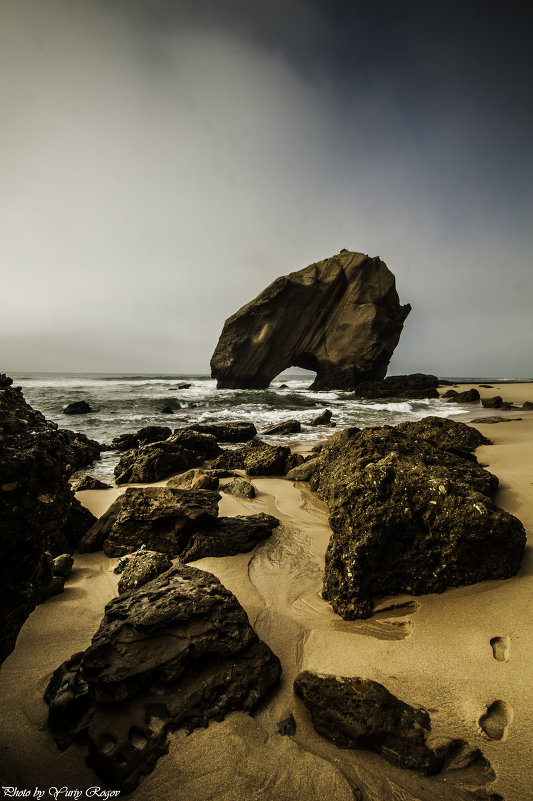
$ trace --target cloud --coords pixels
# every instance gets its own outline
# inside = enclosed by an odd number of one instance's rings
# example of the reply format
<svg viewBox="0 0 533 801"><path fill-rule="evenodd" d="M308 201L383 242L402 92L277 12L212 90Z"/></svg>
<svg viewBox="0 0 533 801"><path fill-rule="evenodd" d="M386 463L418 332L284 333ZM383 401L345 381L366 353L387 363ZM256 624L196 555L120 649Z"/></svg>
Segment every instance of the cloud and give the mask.
<svg viewBox="0 0 533 801"><path fill-rule="evenodd" d="M424 369L445 374L529 372L530 237L526 221L531 210L530 160L518 168L518 153L504 150L506 126L500 120L480 139L490 105L480 89L478 108L455 96L457 79L447 82L445 49L427 80L415 81L409 42L383 49L375 19L363 16L358 24L377 38L353 42L354 57L335 55L334 45L347 42L320 4L292 4L290 19L283 4L250 4L230 3L223 14L215 3L111 3L26 0L11 6L0 44L4 117L2 127L3 193L0 253L5 270L0 335L10 370L205 371L225 319L275 278L346 248L381 256L396 275L401 299L414 305L392 365L399 371ZM432 89L443 105L423 106ZM394 26L388 26L384 44L394 41ZM413 16L395 21L405 30Z"/></svg>

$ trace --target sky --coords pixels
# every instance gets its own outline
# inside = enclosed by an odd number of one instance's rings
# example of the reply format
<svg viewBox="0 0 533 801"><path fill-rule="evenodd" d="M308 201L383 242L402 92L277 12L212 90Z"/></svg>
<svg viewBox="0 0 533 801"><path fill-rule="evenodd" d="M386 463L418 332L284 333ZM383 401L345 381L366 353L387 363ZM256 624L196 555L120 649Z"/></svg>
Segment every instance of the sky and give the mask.
<svg viewBox="0 0 533 801"><path fill-rule="evenodd" d="M533 299L533 48L533 6L515 0L73 0L0 0L0 371L37 371L206 373L225 319L278 277L346 249L381 257L395 275L400 301L413 306L388 373L429 372L444 376L533 377L531 304Z"/></svg>

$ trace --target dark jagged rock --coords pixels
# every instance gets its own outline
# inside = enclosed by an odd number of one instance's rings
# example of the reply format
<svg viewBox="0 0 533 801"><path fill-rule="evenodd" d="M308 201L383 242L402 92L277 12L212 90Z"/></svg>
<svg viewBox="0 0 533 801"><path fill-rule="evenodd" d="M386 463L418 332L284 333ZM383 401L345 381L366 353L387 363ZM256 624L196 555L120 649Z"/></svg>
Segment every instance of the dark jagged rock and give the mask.
<svg viewBox="0 0 533 801"><path fill-rule="evenodd" d="M252 483L241 477L237 477L222 487L224 493L233 495L233 496L245 499L251 499L255 497L255 489Z"/></svg>
<svg viewBox="0 0 533 801"><path fill-rule="evenodd" d="M88 531L87 540L103 542L103 551L109 556L122 556L139 548L144 545L149 549L175 556L179 556L187 545L191 536L201 528L212 523L218 514L218 503L221 496L216 492L205 490L184 490L165 487L148 487L144 488L129 488L96 524L97 532Z"/></svg>
<svg viewBox="0 0 533 801"><path fill-rule="evenodd" d="M522 406L522 409L527 410L533 410L533 402L525 401Z"/></svg>
<svg viewBox="0 0 533 801"><path fill-rule="evenodd" d="M112 439L111 446L112 450L117 450L122 452L133 449L138 447L138 440L136 434L132 433L128 433L116 437Z"/></svg>
<svg viewBox="0 0 533 801"><path fill-rule="evenodd" d="M444 754L439 755L425 744L432 727L430 717L426 710L408 705L389 692L383 685L371 680L329 676L319 676L305 670L297 676L294 683L294 690L310 711L314 728L323 737L343 748L367 749L380 754L396 766L420 771L427 776L441 771L444 761Z"/></svg>
<svg viewBox="0 0 533 801"><path fill-rule="evenodd" d="M162 441L167 439L172 433L171 429L166 426L151 425L142 428L136 432L135 437L139 446L143 446L144 445Z"/></svg>
<svg viewBox="0 0 533 801"><path fill-rule="evenodd" d="M176 443L191 451L204 460L216 458L222 451L218 444L216 437L212 434L189 429L176 429L173 434L169 439L169 441Z"/></svg>
<svg viewBox="0 0 533 801"><path fill-rule="evenodd" d="M280 736L294 736L297 728L296 721L292 713L290 713L288 717L278 722L277 725Z"/></svg>
<svg viewBox="0 0 533 801"><path fill-rule="evenodd" d="M301 430L301 423L297 420L290 420L273 425L262 431L262 435L289 435L295 433L299 433Z"/></svg>
<svg viewBox="0 0 533 801"><path fill-rule="evenodd" d="M493 424L503 422L519 421L523 418L513 418L498 416L486 416L488 417L477 418L470 420L470 424Z"/></svg>
<svg viewBox="0 0 533 801"><path fill-rule="evenodd" d="M211 468L216 471L220 476L220 471L231 474L234 470L244 470L244 449L240 447L233 449L225 449L212 463Z"/></svg>
<svg viewBox="0 0 533 801"><path fill-rule="evenodd" d="M73 488L76 492L87 490L111 489L110 485L101 481L95 477L88 474L84 474L74 481Z"/></svg>
<svg viewBox="0 0 533 801"><path fill-rule="evenodd" d="M176 473L183 472L199 465L200 461L196 455L176 443L167 441L157 441L134 450L124 452L114 470L117 484L132 483L151 483L165 479Z"/></svg>
<svg viewBox="0 0 533 801"><path fill-rule="evenodd" d="M166 406L161 409L161 413L164 414L168 415L169 414L173 414L174 412L173 408L170 407L170 406ZM179 406L175 408L180 408Z"/></svg>
<svg viewBox="0 0 533 801"><path fill-rule="evenodd" d="M267 444L259 440L252 440L243 447L244 457L244 468L247 474L255 476L266 475L283 475L287 472L286 465L286 460L291 454L290 448L283 446L276 446Z"/></svg>
<svg viewBox="0 0 533 801"><path fill-rule="evenodd" d="M73 557L70 554L66 553L58 556L53 559L53 576L60 576L66 579L71 573L74 561Z"/></svg>
<svg viewBox="0 0 533 801"><path fill-rule="evenodd" d="M167 732L180 728L192 729L207 726L212 719L222 720L227 713L236 710L251 712L279 679L281 672L279 660L256 635L236 598L210 573L182 565L173 568L138 590L115 599L106 606L106 614L88 649L84 653L75 655L56 671L44 696L49 704L49 724L63 748L75 737L79 740L85 734L88 743L89 763L98 774L113 787L128 793L137 786L141 778L152 770L167 747Z"/></svg>
<svg viewBox="0 0 533 801"><path fill-rule="evenodd" d="M188 389L192 386L191 385L190 383L182 383L177 386L177 389L181 390L182 389Z"/></svg>
<svg viewBox="0 0 533 801"><path fill-rule="evenodd" d="M491 445L491 441L475 429L470 426L460 422L434 416L429 416L415 422L406 422L396 426L397 430L408 436L412 443L422 440L436 447L474 462L478 461L470 455L481 445Z"/></svg>
<svg viewBox="0 0 533 801"><path fill-rule="evenodd" d="M273 529L279 525L279 520L272 516L262 513L254 515L229 517L220 518L213 523L201 529L190 539L188 547L180 554L182 560L188 562L207 557L217 557L230 556L240 553L246 553L253 549L259 542L269 537Z"/></svg>
<svg viewBox="0 0 533 801"><path fill-rule="evenodd" d="M119 594L136 590L140 587L153 580L172 567L172 562L168 555L160 552L146 550L138 553L128 562L120 576L118 584L118 590Z"/></svg>
<svg viewBox="0 0 533 801"><path fill-rule="evenodd" d="M167 483L167 487L182 489L201 490L217 490L219 485L219 477L212 475L201 469L196 468L172 477Z"/></svg>
<svg viewBox="0 0 533 801"><path fill-rule="evenodd" d="M480 401L479 391L474 388L469 389L469 390L459 393L455 391L451 390L444 394L442 397L446 399L447 402L460 403L476 403Z"/></svg>
<svg viewBox="0 0 533 801"><path fill-rule="evenodd" d="M311 421L311 425L314 426L325 425L329 425L332 417L332 412L326 408L325 410Z"/></svg>
<svg viewBox="0 0 533 801"><path fill-rule="evenodd" d="M374 399L391 398L414 399L439 398L437 387L440 381L435 375L417 373L408 375L389 376L380 381L366 381L361 383L355 388L354 398Z"/></svg>
<svg viewBox="0 0 533 801"><path fill-rule="evenodd" d="M494 408L494 409L502 407L503 400L501 396L495 396L490 398L483 398L481 401L483 407L486 408Z"/></svg>
<svg viewBox="0 0 533 801"><path fill-rule="evenodd" d="M117 519L123 503L123 495L120 495L103 514L96 521L80 540L78 545L78 549L80 553L94 552L102 549L105 541ZM130 488L125 492L134 491L135 488Z"/></svg>
<svg viewBox="0 0 533 801"><path fill-rule="evenodd" d="M68 480L72 473L99 457L99 444L82 435L60 428L27 404L21 391L11 387L11 378L0 376L0 508L0 628L3 634L0 649L0 663L12 650L20 628L35 606L38 592L50 583L52 576L51 556L74 549L79 532L80 515L76 512L79 508Z"/></svg>
<svg viewBox="0 0 533 801"><path fill-rule="evenodd" d="M361 431L343 440L342 434L333 436L324 446L318 458L318 466L311 478L311 486L329 506L332 535L326 556L326 570L323 595L340 615L349 620L372 615L374 598L406 592L417 594L442 591L448 587L466 585L487 579L503 579L515 575L519 567L525 542L525 532L519 520L495 506L491 499L497 486L497 479L474 462L432 445L424 436L416 436L416 424L405 424L396 430L388 426ZM461 442L462 424L447 422L446 437L451 435L450 426L458 426L457 442ZM419 428L422 434L432 430L421 421Z"/></svg>
<svg viewBox="0 0 533 801"><path fill-rule="evenodd" d="M256 298L240 309L227 320L211 360L211 373L220 388L266 388L275 377L288 367L295 366L317 372L314 389L352 389L363 380L375 380L383 378L410 309L410 305L400 306L393 275L379 258L343 250L339 254L277 279Z"/></svg>
<svg viewBox="0 0 533 801"><path fill-rule="evenodd" d="M52 577L48 585L40 590L37 597L37 603L40 604L50 597L62 593L64 590L65 581L71 573L74 560L70 554L66 553L55 557L52 561Z"/></svg>
<svg viewBox="0 0 533 801"><path fill-rule="evenodd" d="M77 401L69 404L63 409L63 413L69 415L75 415L91 413L93 410L87 401Z"/></svg>
<svg viewBox="0 0 533 801"><path fill-rule="evenodd" d="M257 429L253 423L237 421L223 423L203 424L198 423L188 427L194 431L214 435L218 443L234 443L245 442L252 439L257 433Z"/></svg>
<svg viewBox="0 0 533 801"><path fill-rule="evenodd" d="M74 497L68 511L66 524L62 529L58 529L50 534L50 549L53 555L60 554L64 552L73 552L79 545L80 541L94 524L97 518Z"/></svg>

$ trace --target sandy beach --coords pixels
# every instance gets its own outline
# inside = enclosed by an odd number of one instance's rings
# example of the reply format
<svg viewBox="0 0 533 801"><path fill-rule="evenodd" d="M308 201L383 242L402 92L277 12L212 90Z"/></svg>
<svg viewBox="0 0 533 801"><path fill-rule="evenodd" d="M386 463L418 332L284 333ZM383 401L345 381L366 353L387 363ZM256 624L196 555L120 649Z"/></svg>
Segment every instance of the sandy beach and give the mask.
<svg viewBox="0 0 533 801"><path fill-rule="evenodd" d="M533 727L533 686L531 679L533 636L529 622L533 614L533 564L531 544L527 546L519 575L507 581L489 581L435 595L382 598L374 615L366 621L344 622L321 597L324 557L329 538L327 507L313 495L306 484L279 478L252 478L258 496L245 502L223 493L219 514L232 515L263 511L278 517L281 523L272 536L249 554L200 560L193 565L215 574L243 605L255 630L282 661L282 681L253 717L238 712L188 736L182 730L171 735L169 752L130 797L144 800L231 801L323 801L361 798L370 801L427 801L487 798L497 792L507 801L525 801L532 796L531 731ZM100 553L77 555L64 594L49 599L34 611L20 632L15 650L0 669L2 716L0 727L0 774L3 785L47 789L51 787L85 788L103 784L85 765L83 751L74 746L60 753L46 727L47 708L42 696L53 670L73 653L86 648L102 617L105 604L115 595L118 577L108 571L112 561ZM408 704L424 706L431 714L433 738L460 737L489 760L495 779L480 762L430 778L394 767L374 753L339 749L314 733L308 712L292 691L293 678L302 670L375 679ZM485 410L473 403L471 412L457 416L464 421L494 413L509 421L475 426L494 443L477 450L478 460L501 480L495 502L521 519L531 540L533 529L533 412ZM498 395L517 404L533 399L533 384L497 384L479 390L483 398ZM79 492L79 501L100 516L123 489ZM281 737L276 724L292 712L297 724L295 737ZM489 707L498 739L491 739L478 724ZM474 788L490 788L490 794L473 796Z"/></svg>

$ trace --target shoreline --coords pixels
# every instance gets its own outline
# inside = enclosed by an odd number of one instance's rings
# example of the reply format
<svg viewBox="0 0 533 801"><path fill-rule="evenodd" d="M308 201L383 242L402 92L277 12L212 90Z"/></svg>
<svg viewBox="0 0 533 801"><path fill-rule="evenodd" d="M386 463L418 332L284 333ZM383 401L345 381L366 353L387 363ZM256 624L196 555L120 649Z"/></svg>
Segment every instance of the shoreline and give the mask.
<svg viewBox="0 0 533 801"><path fill-rule="evenodd" d="M533 646L528 624L533 612L533 548L528 543L518 576L504 581L488 581L439 594L381 599L372 618L365 621L343 622L320 597L324 555L329 537L326 506L309 491L308 485L279 478L250 478L258 491L256 500L244 501L223 494L220 515L246 514L261 511L276 515L283 525L251 553L190 563L213 573L239 598L257 632L279 656L284 667L281 684L253 717L238 712L188 736L180 730L171 736L169 752L130 797L145 801L175 797L178 777L181 797L191 801L242 801L256 797L278 801L321 801L353 799L350 782L360 786L369 798L431 801L463 799L461 770L427 778L395 767L370 752L341 750L319 737L311 726L308 713L292 691L292 679L301 669L376 679L408 703L423 706L431 712L433 737L460 737L483 752L497 775L489 790L503 794L505 801L524 801L531 789L530 731L533 724L533 689L528 684ZM47 707L41 697L52 671L73 653L86 647L99 624L105 603L115 595L118 578L107 570L112 561L99 552L75 556L75 569L63 595L55 596L37 608L23 626L15 649L0 671L4 713L0 736L0 752L8 773L3 783L39 786L93 786L100 782L86 766L77 746L60 753L45 727ZM523 417L520 421L474 425L494 443L476 450L479 461L501 479L495 503L521 519L530 537L533 530L533 413L522 410L483 410L478 402L466 413L462 408L452 419L464 421L481 416ZM503 739L491 741L479 728L478 719L494 701L502 701L508 719ZM505 401L533 400L533 385L502 383L480 391L483 397L501 394ZM125 487L77 493L81 501L100 514ZM292 711L298 724L295 737L280 737L276 724ZM500 636L505 644L505 662L494 657L491 641ZM488 779L476 774L465 785L485 784ZM266 795L253 794L268 787Z"/></svg>

